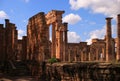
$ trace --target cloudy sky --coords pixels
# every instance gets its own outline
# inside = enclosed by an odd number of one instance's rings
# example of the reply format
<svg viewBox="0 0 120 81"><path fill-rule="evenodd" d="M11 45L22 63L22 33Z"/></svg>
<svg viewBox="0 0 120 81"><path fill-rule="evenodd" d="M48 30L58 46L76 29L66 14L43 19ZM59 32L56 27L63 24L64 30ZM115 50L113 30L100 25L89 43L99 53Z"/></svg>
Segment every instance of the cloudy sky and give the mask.
<svg viewBox="0 0 120 81"><path fill-rule="evenodd" d="M4 19L8 18L12 22L16 24L18 31L19 35L18 38L21 38L21 36L26 35L26 26L28 22L28 19L39 12L43 12L47 13L52 10L64 10L65 12L65 14L63 14L63 22L67 22L69 23L68 26L69 31L68 32L68 38L69 42L77 42L86 41L90 43L91 39L94 38L104 38L105 34L105 18L108 17L113 17L112 23L112 27L113 35L111 36L115 37L116 35L116 18L117 14L120 14L120 0L0 0L0 24L4 24Z"/></svg>

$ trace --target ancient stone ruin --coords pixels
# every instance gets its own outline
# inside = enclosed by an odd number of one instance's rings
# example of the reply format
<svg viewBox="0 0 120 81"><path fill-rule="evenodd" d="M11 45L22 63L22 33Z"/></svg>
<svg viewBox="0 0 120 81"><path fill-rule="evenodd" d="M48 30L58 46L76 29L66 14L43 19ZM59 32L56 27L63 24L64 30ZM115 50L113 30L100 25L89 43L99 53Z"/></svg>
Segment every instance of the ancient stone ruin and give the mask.
<svg viewBox="0 0 120 81"><path fill-rule="evenodd" d="M107 63L110 62L120 61L120 13L117 17L117 37L115 38L112 37L111 17L106 18L106 34L104 39L92 39L92 44L87 46L87 42L74 43L70 43L69 44L67 35L68 31L68 24L67 22L63 23L62 20L62 13L63 15L65 11L53 10L46 14L43 12L41 12L35 15L30 18L29 19L27 27L27 36L23 36L21 40L17 38L18 34L15 24L11 23L8 19L5 19L5 26L2 24L0 24L0 72L1 70L1 66L3 70L4 68L4 72L8 74L9 73L13 74L14 71L15 76L19 72L30 74L33 76L36 76L40 79L37 81L119 81L120 77L120 74L119 65L115 64ZM59 63L53 64L48 63L48 59L53 58L53 57L60 61ZM50 39L50 32L52 33L51 40ZM52 25L52 31L49 30ZM25 63L26 64L28 68L22 66L25 66ZM13 69L9 68L10 64Z"/></svg>
<svg viewBox="0 0 120 81"><path fill-rule="evenodd" d="M112 30L111 23L111 17L106 18L106 34L104 39L92 39L92 43L91 45L87 45L87 42L73 43L68 43L68 39L67 35L68 29L68 23L63 23L62 20L62 14L64 14L64 11L54 10L52 10L46 14L43 12L41 12L35 15L30 18L29 19L27 27L27 36L23 36L22 40L18 39L17 38L18 35L15 24L11 23L10 22L8 19L5 19L5 28L3 24L0 24L0 61L1 63L5 61L6 60L10 60L14 61L18 60L37 61L37 62L46 61L51 58L54 57L58 59L62 62L67 62L76 61L74 62L83 61L101 61L108 62L114 60L120 61L120 15L117 16L117 36L116 38L112 38L112 33L111 28ZM50 32L52 32L52 39L50 42ZM50 26L52 26L52 31L50 31Z"/></svg>

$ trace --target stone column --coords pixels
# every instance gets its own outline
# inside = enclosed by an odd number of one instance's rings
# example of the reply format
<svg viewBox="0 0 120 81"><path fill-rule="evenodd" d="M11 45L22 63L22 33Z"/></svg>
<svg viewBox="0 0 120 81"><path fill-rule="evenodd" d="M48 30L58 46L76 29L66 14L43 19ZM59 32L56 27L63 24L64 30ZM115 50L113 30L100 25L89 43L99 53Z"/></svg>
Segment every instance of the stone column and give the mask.
<svg viewBox="0 0 120 81"><path fill-rule="evenodd" d="M58 32L57 30L57 39L56 44L57 42L56 49L57 47L56 52L56 58L61 59L59 60L63 61L63 33L60 29Z"/></svg>
<svg viewBox="0 0 120 81"><path fill-rule="evenodd" d="M106 61L108 61L112 60L112 56L111 52L112 54L112 50L111 47L112 49L111 44L111 38L112 40L111 31L111 19L113 18L110 17L108 18L106 18Z"/></svg>
<svg viewBox="0 0 120 81"><path fill-rule="evenodd" d="M60 59L62 62L63 56L63 34L62 27L62 23L59 21L60 22L56 22L56 58Z"/></svg>
<svg viewBox="0 0 120 81"><path fill-rule="evenodd" d="M64 39L63 37L64 41L63 39L64 43L64 47L63 56L63 61L68 61L67 48L68 39L67 35L68 29L68 23L63 23L64 27L64 33L63 31L64 35L63 33L64 37L63 35Z"/></svg>
<svg viewBox="0 0 120 81"><path fill-rule="evenodd" d="M63 55L64 57L63 52L64 47L63 36L63 31L60 30L60 57L63 62L64 58Z"/></svg>
<svg viewBox="0 0 120 81"><path fill-rule="evenodd" d="M120 13L117 17L117 49L116 60L120 60Z"/></svg>
<svg viewBox="0 0 120 81"><path fill-rule="evenodd" d="M56 42L56 38L55 27L55 23L53 23L52 26L52 52L51 57L56 57L56 44L55 46Z"/></svg>

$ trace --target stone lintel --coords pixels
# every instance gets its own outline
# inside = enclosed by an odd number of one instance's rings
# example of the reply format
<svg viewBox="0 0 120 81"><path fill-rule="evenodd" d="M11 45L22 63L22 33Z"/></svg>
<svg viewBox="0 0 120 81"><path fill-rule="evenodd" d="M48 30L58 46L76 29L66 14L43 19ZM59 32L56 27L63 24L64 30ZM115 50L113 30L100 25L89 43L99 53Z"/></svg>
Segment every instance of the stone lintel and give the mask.
<svg viewBox="0 0 120 81"><path fill-rule="evenodd" d="M64 14L66 12L63 10L53 10L49 12L55 12L57 14Z"/></svg>

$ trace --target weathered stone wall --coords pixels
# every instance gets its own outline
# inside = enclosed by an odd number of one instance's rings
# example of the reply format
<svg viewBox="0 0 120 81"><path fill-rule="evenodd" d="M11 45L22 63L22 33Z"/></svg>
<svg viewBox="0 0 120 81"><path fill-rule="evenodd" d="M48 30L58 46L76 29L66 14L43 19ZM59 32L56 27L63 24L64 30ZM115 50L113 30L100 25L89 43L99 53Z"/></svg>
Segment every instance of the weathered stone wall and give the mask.
<svg viewBox="0 0 120 81"><path fill-rule="evenodd" d="M5 60L5 39L4 41L5 37L5 30L2 23L1 25L0 23L0 59L1 57L0 62L1 62Z"/></svg>
<svg viewBox="0 0 120 81"><path fill-rule="evenodd" d="M0 23L0 55L2 56L1 59L2 60L15 60L15 54L17 47L17 32L15 24L11 23L10 23L8 19L5 19L5 28L2 23L1 25Z"/></svg>
<svg viewBox="0 0 120 81"><path fill-rule="evenodd" d="M16 58L16 60L21 60L22 58L22 49L23 51L22 46L22 40L18 40L17 45Z"/></svg>
<svg viewBox="0 0 120 81"><path fill-rule="evenodd" d="M16 60L26 61L27 59L27 36L23 36L21 40L20 38L17 43L17 47L16 56Z"/></svg>
<svg viewBox="0 0 120 81"><path fill-rule="evenodd" d="M49 58L50 58L49 51L49 42L47 34L48 33L47 26L45 18L45 14L42 12L39 13L29 19L29 22L27 28L27 35L28 37L27 44L28 42L27 46L28 44L27 51L28 49L27 54L29 55L27 55L29 60L43 61Z"/></svg>
<svg viewBox="0 0 120 81"><path fill-rule="evenodd" d="M23 61L27 60L27 36L23 36L22 39L22 60L25 60Z"/></svg>
<svg viewBox="0 0 120 81"><path fill-rule="evenodd" d="M15 24L12 23L11 24L7 18L5 21L5 48L6 52L5 50L6 53L5 54L7 55L7 59L10 60L15 60L15 52L17 49L16 50L17 46L17 36L18 36Z"/></svg>
<svg viewBox="0 0 120 81"><path fill-rule="evenodd" d="M78 43L68 43L68 56L67 56L69 61L88 61L89 59L89 48L87 44L87 42L82 42Z"/></svg>
<svg viewBox="0 0 120 81"><path fill-rule="evenodd" d="M51 64L46 64L46 68L44 64L41 65L41 70L42 70L38 79L40 81L119 81L120 77L120 69L119 65L113 65L109 63L57 63L50 65Z"/></svg>
<svg viewBox="0 0 120 81"><path fill-rule="evenodd" d="M90 61L105 61L106 59L106 51L105 50L106 44L104 40L93 39L92 42L92 44L90 46Z"/></svg>

